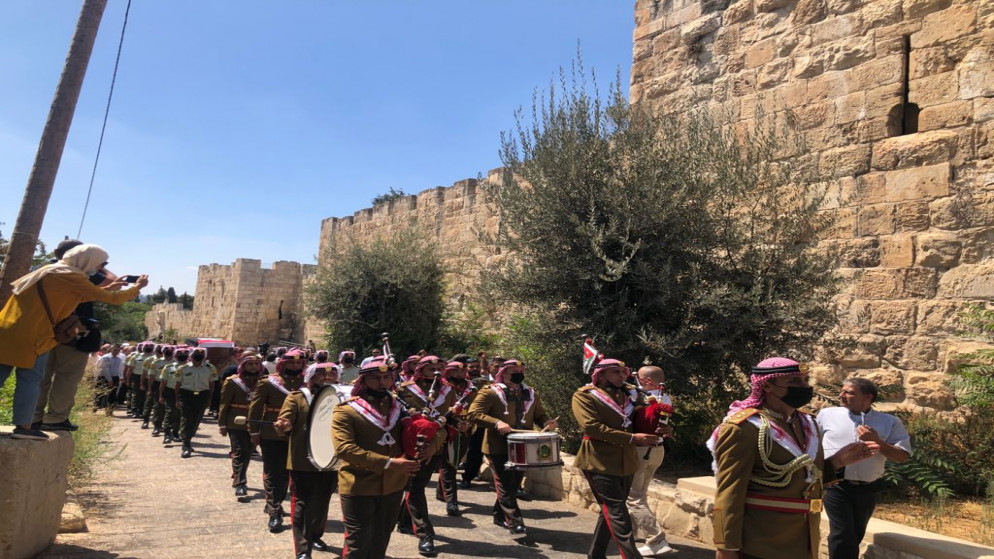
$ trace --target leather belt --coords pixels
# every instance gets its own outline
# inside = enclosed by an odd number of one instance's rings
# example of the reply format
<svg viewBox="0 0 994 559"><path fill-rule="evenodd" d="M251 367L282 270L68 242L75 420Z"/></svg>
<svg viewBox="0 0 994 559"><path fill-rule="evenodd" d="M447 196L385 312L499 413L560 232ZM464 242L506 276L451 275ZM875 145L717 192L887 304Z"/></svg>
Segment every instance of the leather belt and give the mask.
<svg viewBox="0 0 994 559"><path fill-rule="evenodd" d="M822 499L798 499L775 497L753 494L746 494L745 506L748 508L795 514L806 514L823 512L823 504Z"/></svg>
<svg viewBox="0 0 994 559"><path fill-rule="evenodd" d="M248 404L229 404L230 407L235 408L242 409L246 409L249 407Z"/></svg>

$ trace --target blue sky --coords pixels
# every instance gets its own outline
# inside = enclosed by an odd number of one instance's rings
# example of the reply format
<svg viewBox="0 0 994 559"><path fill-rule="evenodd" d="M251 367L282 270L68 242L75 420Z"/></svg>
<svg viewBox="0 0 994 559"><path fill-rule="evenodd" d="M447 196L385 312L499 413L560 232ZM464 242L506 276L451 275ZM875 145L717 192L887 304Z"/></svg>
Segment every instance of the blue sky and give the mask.
<svg viewBox="0 0 994 559"><path fill-rule="evenodd" d="M107 247L115 273L149 273L153 290L160 285L194 292L197 265L248 258L314 263L321 219L349 215L392 187L412 193L477 175L498 166L499 133L512 127L515 107L530 106L531 95L574 58L579 41L585 62L606 86L620 68L625 92L632 58L633 0L382 0L376 1L134 0L94 190L81 238ZM3 0L0 9L0 231L10 236L82 0ZM109 0L42 231L42 240L50 244L77 233L95 154L126 2Z"/></svg>

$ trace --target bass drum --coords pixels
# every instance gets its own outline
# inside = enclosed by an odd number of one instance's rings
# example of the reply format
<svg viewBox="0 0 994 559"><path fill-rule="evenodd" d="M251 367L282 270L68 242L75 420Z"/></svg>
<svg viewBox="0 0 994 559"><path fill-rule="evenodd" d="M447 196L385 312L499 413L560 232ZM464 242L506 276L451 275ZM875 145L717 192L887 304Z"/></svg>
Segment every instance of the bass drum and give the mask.
<svg viewBox="0 0 994 559"><path fill-rule="evenodd" d="M320 471L337 470L339 466L339 459L336 454L332 438L332 416L334 410L341 402L338 392L332 387L323 387L312 400L308 422L308 457L311 463Z"/></svg>

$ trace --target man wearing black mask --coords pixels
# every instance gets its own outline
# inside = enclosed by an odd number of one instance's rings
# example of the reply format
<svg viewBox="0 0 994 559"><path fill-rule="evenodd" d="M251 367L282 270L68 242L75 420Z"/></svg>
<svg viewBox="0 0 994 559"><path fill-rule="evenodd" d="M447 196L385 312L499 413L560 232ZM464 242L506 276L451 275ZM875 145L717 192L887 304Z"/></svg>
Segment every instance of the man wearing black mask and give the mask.
<svg viewBox="0 0 994 559"><path fill-rule="evenodd" d="M254 390L264 369L259 354L247 353L242 358L237 367L237 374L225 380L221 390L221 395L218 420L221 435L229 437L231 449L232 471L232 482L236 498L241 499L247 497L247 471L253 448L247 426L235 424L235 417L247 415L250 401Z"/></svg>
<svg viewBox="0 0 994 559"><path fill-rule="evenodd" d="M533 430L538 424L546 430L554 430L557 424L548 417L536 390L524 383L526 367L519 361L510 358L502 363L495 374L493 384L479 392L469 409L468 417L486 430L483 443L483 452L493 472L497 497L493 510L494 523L510 530L511 534L523 534L527 532L517 500L517 494L523 479L524 471L505 468L508 458L507 435L514 430Z"/></svg>
<svg viewBox="0 0 994 559"><path fill-rule="evenodd" d="M252 444L260 446L263 458L263 481L266 498L265 512L269 516L268 527L270 532L277 533L282 529L284 513L282 503L287 494L289 479L287 468L287 460L289 448L288 437L274 430L271 424L262 425L250 422L248 426ZM248 411L248 420L272 422L276 420L286 397L301 386L305 360L303 352L297 349L286 352L276 365L276 374L260 380L253 394Z"/></svg>

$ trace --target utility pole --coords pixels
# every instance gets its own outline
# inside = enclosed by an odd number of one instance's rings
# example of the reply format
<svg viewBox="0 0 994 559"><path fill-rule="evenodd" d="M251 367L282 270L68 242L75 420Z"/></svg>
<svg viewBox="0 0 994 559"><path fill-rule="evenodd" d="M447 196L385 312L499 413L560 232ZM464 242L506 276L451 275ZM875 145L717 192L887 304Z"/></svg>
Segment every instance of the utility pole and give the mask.
<svg viewBox="0 0 994 559"><path fill-rule="evenodd" d="M0 306L4 305L11 294L11 283L28 272L42 226L91 54L107 0L84 0L83 4L64 67L54 96L16 222L11 234L8 253L0 270Z"/></svg>

